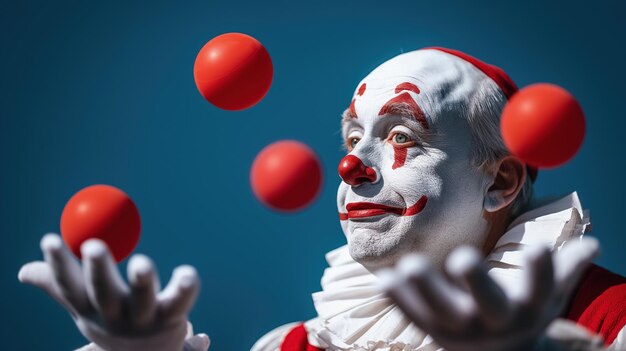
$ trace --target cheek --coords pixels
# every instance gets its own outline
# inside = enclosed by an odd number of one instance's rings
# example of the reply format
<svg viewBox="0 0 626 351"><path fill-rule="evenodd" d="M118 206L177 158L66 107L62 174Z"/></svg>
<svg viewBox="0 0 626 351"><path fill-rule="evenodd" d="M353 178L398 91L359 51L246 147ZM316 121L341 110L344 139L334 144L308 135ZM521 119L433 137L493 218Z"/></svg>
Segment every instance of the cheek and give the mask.
<svg viewBox="0 0 626 351"><path fill-rule="evenodd" d="M349 190L349 185L343 182L340 182L337 193L337 205L339 212L345 212L345 202L348 190Z"/></svg>
<svg viewBox="0 0 626 351"><path fill-rule="evenodd" d="M447 198L454 199L468 204L477 202L482 205L486 189L489 185L489 177L484 173L473 166L465 159L460 159L455 162L456 158L452 158L447 164L438 171L441 175L446 185L444 190Z"/></svg>
<svg viewBox="0 0 626 351"><path fill-rule="evenodd" d="M383 175L386 185L388 185L396 192L402 195L408 203L416 200L415 196L425 195L430 199L439 197L442 191L442 180L438 172L438 166L441 162L438 156L425 155L421 151L414 148L403 148L405 149L392 148L393 156L391 165L386 168Z"/></svg>

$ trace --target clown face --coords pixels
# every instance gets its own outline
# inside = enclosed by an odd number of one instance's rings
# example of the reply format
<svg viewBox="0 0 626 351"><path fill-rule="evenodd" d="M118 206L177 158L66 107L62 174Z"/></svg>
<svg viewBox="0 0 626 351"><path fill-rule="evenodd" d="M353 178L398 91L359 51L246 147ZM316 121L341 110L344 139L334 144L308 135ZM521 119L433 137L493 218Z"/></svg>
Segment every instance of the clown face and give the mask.
<svg viewBox="0 0 626 351"><path fill-rule="evenodd" d="M482 85L489 78L469 63L446 53L433 50L420 50L398 56L378 67L358 85L349 109L343 114L342 133L349 154L340 161L339 172L343 180L338 189L337 201L342 227L347 238L352 257L370 270L392 265L403 255L409 252L421 252L439 265L450 251L458 245L466 244L481 248L487 237L488 223L484 216L484 204L487 191L494 180L493 176L474 166L472 158L472 133L465 115L477 83Z"/></svg>

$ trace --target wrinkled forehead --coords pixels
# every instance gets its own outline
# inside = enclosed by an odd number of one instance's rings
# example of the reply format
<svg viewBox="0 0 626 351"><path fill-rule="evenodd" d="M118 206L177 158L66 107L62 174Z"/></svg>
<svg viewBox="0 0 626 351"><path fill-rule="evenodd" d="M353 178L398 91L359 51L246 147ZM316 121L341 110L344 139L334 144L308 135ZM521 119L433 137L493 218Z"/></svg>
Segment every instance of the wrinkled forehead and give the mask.
<svg viewBox="0 0 626 351"><path fill-rule="evenodd" d="M472 64L447 53L435 50L423 49L399 55L387 61L376 68L360 82L355 90L348 114L352 118L365 120L382 116L391 113L400 113L406 115L412 115L424 128L428 128L435 123L442 111L452 111L460 106L466 106L474 91L481 82L488 78Z"/></svg>

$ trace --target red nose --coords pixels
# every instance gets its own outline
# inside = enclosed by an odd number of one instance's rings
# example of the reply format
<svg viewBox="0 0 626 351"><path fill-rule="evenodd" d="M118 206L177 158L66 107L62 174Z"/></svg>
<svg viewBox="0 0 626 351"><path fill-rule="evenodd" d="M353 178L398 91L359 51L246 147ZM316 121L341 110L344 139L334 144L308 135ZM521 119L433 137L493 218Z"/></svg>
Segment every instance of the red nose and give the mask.
<svg viewBox="0 0 626 351"><path fill-rule="evenodd" d="M368 182L372 183L376 181L377 175L374 169L365 165L360 158L353 155L346 155L340 162L338 169L339 174L345 183L352 185L358 185L364 182Z"/></svg>

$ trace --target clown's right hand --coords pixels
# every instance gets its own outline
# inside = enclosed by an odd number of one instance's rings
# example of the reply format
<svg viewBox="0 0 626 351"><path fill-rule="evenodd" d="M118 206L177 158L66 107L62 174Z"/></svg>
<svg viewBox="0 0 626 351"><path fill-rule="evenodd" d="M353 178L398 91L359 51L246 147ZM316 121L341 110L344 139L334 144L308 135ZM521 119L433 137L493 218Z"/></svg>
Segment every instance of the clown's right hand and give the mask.
<svg viewBox="0 0 626 351"><path fill-rule="evenodd" d="M522 268L524 273L518 280L518 286L502 287L491 277L479 251L468 247L457 248L446 260L445 273L434 268L424 256L413 254L401 259L396 267L379 272L383 288L413 322L421 329L431 335L438 344L448 351L477 351L554 350L571 349L556 347L561 340L554 340L554 334L546 333L548 326L560 315L588 265L598 253L599 245L594 238L584 238L580 241L569 243L554 255L544 246L526 250L527 262ZM581 346L578 350L592 350Z"/></svg>
<svg viewBox="0 0 626 351"><path fill-rule="evenodd" d="M168 285L162 290L152 261L144 255L133 255L128 264L128 286L123 280L106 245L98 239L87 240L81 247L82 267L63 244L61 238L55 234L47 234L40 241L45 260L28 263L21 268L18 275L19 281L39 287L48 293L70 313L81 333L93 343L88 350L126 351L207 351L210 339L204 334L188 335L187 315L197 296L199 289L199 279L195 269L190 266L180 266L175 269Z"/></svg>

